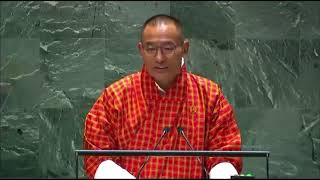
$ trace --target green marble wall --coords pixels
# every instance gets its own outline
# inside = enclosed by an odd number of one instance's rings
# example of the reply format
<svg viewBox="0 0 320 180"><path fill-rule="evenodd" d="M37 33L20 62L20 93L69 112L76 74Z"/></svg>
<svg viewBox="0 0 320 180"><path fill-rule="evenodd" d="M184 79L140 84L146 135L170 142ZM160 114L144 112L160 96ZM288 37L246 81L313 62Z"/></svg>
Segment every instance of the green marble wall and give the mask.
<svg viewBox="0 0 320 180"><path fill-rule="evenodd" d="M73 150L82 148L82 137L84 118L103 88L118 79L140 69L142 63L136 47L140 28L145 19L157 13L171 14L180 18L185 26L185 31L191 43L190 52L187 58L187 64L190 71L209 78L221 84L225 94L234 107L243 138L243 150L271 150L270 163L270 178L320 178L320 172L320 2L284 2L280 1L260 2L205 1L199 2L175 2L171 1L137 2L47 1L1 1L0 44L0 109L1 116L0 133L0 178L25 177L52 178L75 177L75 166ZM265 178L265 160L261 158L245 158L243 173L250 172L258 178ZM78 172L83 176L82 167Z"/></svg>

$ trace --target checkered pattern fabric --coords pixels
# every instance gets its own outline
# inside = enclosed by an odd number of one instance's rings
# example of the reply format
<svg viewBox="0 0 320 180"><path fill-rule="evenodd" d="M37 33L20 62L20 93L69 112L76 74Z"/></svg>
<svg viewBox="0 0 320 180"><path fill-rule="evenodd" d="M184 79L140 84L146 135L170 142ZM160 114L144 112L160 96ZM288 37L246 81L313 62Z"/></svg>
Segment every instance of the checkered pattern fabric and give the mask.
<svg viewBox="0 0 320 180"><path fill-rule="evenodd" d="M241 146L241 137L232 108L224 96L219 86L212 81L202 77L187 72L185 65L182 65L181 73L177 78L176 83L168 89L165 95L161 94L152 78L146 71L144 66L141 71L123 78L104 89L101 95L97 100L88 114L85 121L84 138L84 149L105 150L153 150L165 127L170 127L171 129L162 140L156 149L159 150L190 150L182 136L178 134L177 127L182 127L194 150L240 150ZM195 157L171 157L151 156L143 170L141 171L140 178L201 178L205 175L199 162ZM96 170L100 163L105 160L111 159L134 176L137 176L138 171L146 157L142 156L135 157L131 156L112 157L100 156L85 156L85 170L89 178L93 178ZM231 162L240 174L242 167L242 160L238 157L202 157L208 171L214 166L221 162Z"/></svg>

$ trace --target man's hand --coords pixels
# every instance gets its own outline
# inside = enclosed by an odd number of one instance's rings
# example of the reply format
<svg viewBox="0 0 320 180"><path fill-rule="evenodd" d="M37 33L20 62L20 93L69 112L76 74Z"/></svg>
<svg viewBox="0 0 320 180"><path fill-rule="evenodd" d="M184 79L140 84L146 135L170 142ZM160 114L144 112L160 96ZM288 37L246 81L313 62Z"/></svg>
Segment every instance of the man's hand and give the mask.
<svg viewBox="0 0 320 180"><path fill-rule="evenodd" d="M96 173L94 178L97 179L137 179L127 171L112 161L110 160L106 160L101 163L97 169Z"/></svg>

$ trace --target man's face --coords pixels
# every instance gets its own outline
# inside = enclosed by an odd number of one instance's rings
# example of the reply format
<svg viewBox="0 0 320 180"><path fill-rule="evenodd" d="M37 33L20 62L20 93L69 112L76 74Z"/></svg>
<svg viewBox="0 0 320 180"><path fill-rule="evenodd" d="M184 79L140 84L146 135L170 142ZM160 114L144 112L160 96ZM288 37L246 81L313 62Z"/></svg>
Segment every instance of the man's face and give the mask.
<svg viewBox="0 0 320 180"><path fill-rule="evenodd" d="M152 26L147 25L142 35L142 42L139 42L138 47L146 68L148 72L154 79L162 88L168 88L172 84L179 73L180 73L182 57L187 53L189 45L188 41L182 42L181 37L181 33L176 27L173 23L163 23Z"/></svg>

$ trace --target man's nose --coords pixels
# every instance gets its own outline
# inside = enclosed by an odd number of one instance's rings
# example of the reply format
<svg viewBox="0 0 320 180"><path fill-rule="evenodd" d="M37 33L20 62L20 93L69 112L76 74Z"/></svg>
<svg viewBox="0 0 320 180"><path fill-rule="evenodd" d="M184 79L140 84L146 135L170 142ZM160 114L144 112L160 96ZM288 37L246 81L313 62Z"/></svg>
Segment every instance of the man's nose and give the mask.
<svg viewBox="0 0 320 180"><path fill-rule="evenodd" d="M161 48L159 47L156 52L156 55L155 59L156 57L156 62L159 63L163 63L165 59L165 57L162 52Z"/></svg>

